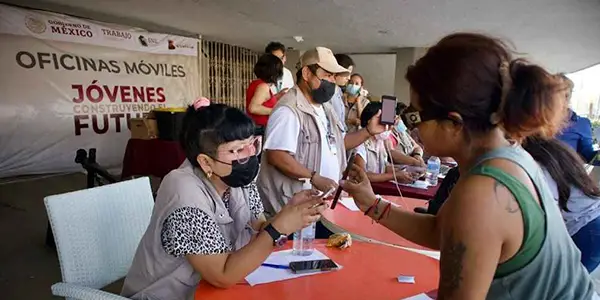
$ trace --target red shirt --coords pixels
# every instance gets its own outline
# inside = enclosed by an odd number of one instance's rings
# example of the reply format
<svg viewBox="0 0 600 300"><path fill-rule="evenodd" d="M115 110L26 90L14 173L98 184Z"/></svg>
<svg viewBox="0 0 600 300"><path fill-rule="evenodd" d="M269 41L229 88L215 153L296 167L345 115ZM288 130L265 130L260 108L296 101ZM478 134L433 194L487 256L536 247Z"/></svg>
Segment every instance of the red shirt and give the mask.
<svg viewBox="0 0 600 300"><path fill-rule="evenodd" d="M246 97L246 112L254 121L256 125L266 127L268 121L269 115L258 115L250 113L249 108L252 99L255 93L257 87L261 84L266 83L260 79L255 79L257 80L252 81L249 86L247 90ZM269 94L271 97L266 101L262 103L262 106L269 108L273 108L277 102L276 98L269 89Z"/></svg>

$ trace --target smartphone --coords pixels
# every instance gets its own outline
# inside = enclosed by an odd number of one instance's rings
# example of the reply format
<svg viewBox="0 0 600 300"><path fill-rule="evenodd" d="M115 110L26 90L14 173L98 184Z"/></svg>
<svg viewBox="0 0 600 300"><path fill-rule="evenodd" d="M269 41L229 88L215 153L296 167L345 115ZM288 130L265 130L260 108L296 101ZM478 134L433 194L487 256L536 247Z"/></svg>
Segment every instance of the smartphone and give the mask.
<svg viewBox="0 0 600 300"><path fill-rule="evenodd" d="M342 180L346 180L348 176L350 169L351 169L354 162L356 156L356 152L353 152L350 156L348 160L346 168L343 173L342 176ZM342 186L338 186L334 197L332 201L331 208L331 209L335 209L335 207L341 195L342 190Z"/></svg>
<svg viewBox="0 0 600 300"><path fill-rule="evenodd" d="M289 266L292 272L296 274L299 274L317 272L326 271L338 269L337 264L333 260L329 259L325 259L323 260L301 261L290 262Z"/></svg>
<svg viewBox="0 0 600 300"><path fill-rule="evenodd" d="M380 123L382 124L389 125L394 125L396 116L396 111L397 99L395 96L383 95L382 98L382 110Z"/></svg>
<svg viewBox="0 0 600 300"><path fill-rule="evenodd" d="M337 189L333 188L324 193L322 193L318 196L321 197L322 199L326 199L332 195L336 190ZM317 204L311 207L312 208L313 208L325 205L325 202L322 203L318 204Z"/></svg>
<svg viewBox="0 0 600 300"><path fill-rule="evenodd" d="M321 198L326 199L332 195L336 190L337 189L333 188L329 190L321 195Z"/></svg>

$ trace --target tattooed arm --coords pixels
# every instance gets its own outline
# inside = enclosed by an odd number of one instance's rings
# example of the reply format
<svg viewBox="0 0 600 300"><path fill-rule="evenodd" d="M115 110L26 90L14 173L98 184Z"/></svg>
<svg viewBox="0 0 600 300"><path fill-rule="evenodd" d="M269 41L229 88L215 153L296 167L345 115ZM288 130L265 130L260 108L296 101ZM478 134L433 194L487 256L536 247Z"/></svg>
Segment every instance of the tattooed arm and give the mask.
<svg viewBox="0 0 600 300"><path fill-rule="evenodd" d="M485 299L499 261L503 245L503 230L498 228L500 214L494 198L494 189L495 181L490 178L479 176L470 176L456 186L448 200L440 211L438 220L441 232L440 282L438 292L438 299L459 299L463 300L478 299Z"/></svg>

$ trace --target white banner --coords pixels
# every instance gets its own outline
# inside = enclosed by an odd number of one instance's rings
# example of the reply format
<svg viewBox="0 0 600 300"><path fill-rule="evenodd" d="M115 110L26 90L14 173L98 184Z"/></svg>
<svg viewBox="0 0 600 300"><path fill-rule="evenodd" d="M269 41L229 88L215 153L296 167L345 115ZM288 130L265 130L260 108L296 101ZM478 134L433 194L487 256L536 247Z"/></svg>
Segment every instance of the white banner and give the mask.
<svg viewBox="0 0 600 300"><path fill-rule="evenodd" d="M74 162L75 153L78 148L97 148L97 161L107 167L116 167L121 165L126 144L130 135L127 120L157 107L182 106L200 96L197 55L198 39L151 33L54 14L0 5L0 64L2 68L0 75L0 166L0 177L81 170Z"/></svg>

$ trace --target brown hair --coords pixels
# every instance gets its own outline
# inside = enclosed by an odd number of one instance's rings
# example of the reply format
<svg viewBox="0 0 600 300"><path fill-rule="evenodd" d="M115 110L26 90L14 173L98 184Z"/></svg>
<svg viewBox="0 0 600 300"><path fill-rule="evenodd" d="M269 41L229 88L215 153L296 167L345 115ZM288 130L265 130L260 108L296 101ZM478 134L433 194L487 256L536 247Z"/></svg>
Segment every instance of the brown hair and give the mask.
<svg viewBox="0 0 600 300"><path fill-rule="evenodd" d="M356 77L360 78L361 82L361 86L364 86L365 82L363 76L358 73L356 73L352 74L349 78L351 79L352 77Z"/></svg>
<svg viewBox="0 0 600 300"><path fill-rule="evenodd" d="M443 112L455 112L461 115L465 127L468 133L484 133L501 124L511 138L519 139L535 134L543 136L551 136L559 131L566 112L566 107L560 93L564 86L562 82L539 66L530 64L523 60L513 60L512 53L508 46L501 40L479 34L469 33L457 33L445 37L427 51L426 55L409 68L406 75L413 91L418 94L422 108L426 110L437 110Z"/></svg>

